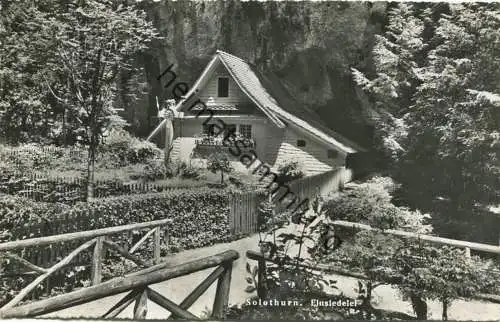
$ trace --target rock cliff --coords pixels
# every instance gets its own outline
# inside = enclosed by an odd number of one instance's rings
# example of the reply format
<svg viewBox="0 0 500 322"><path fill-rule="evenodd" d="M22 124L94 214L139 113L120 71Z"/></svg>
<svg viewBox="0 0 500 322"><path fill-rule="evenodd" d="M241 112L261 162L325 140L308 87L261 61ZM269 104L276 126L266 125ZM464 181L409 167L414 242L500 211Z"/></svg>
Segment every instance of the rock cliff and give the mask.
<svg viewBox="0 0 500 322"><path fill-rule="evenodd" d="M361 143L367 143L361 118L360 106L349 71L350 67L370 69L370 53L374 34L380 32L384 21L386 7L384 3L350 2L262 2L214 1L210 2L166 1L156 2L144 1L139 4L146 11L158 30L162 39L154 43L148 51L137 60L140 74L123 75L123 85L132 80L145 83L145 95L138 101L129 103L124 99L123 104L130 120L136 119L133 128L140 135L146 135L156 123L155 95L166 99L171 91L165 91L156 78L167 66L173 63L178 78L190 84L194 82L217 49L227 51L276 74L287 88L301 102L315 109L328 123L332 128Z"/></svg>

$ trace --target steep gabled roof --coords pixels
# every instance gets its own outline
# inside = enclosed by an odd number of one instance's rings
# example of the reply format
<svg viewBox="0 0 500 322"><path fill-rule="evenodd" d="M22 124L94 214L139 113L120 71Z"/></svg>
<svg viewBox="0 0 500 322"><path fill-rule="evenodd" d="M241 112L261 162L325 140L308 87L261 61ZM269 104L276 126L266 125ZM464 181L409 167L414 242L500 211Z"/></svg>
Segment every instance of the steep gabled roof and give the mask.
<svg viewBox="0 0 500 322"><path fill-rule="evenodd" d="M223 63L237 83L248 96L257 101L261 108L270 110L274 114L283 120L292 123L322 140L332 144L346 153L352 153L365 150L363 148L338 134L324 125L317 114L306 107L298 103L277 78L270 73L266 74L260 73L256 67L235 56L219 50L217 53L220 57Z"/></svg>
<svg viewBox="0 0 500 322"><path fill-rule="evenodd" d="M256 67L240 58L220 50L218 50L194 85L185 96L189 97L206 82L219 62L223 64L242 91L268 116L275 125L281 128L285 127L287 123L291 123L320 140L346 153L352 153L366 151L362 147L338 134L326 126L321 120L317 114L301 104L288 92L277 77L269 73L265 74L258 71ZM180 111L185 100L181 100L175 107L175 111ZM154 135L157 131L155 130L150 136Z"/></svg>

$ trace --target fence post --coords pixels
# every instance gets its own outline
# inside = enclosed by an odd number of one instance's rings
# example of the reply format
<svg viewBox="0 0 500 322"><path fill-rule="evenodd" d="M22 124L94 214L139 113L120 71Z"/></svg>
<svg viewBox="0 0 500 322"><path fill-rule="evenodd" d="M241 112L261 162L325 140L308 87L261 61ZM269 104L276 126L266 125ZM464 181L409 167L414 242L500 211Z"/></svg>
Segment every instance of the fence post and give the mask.
<svg viewBox="0 0 500 322"><path fill-rule="evenodd" d="M229 208L230 208L229 213L229 217L228 219L230 232L233 236L235 234L234 223L234 217L235 213L234 204L234 195L232 192L228 197Z"/></svg>
<svg viewBox="0 0 500 322"><path fill-rule="evenodd" d="M153 253L154 255L154 263L156 264L160 263L160 234L161 230L159 225L155 228L154 237Z"/></svg>
<svg viewBox="0 0 500 322"><path fill-rule="evenodd" d="M147 312L147 289L144 289L141 294L137 298L134 308L134 319L139 320L143 320L146 318Z"/></svg>
<svg viewBox="0 0 500 322"><path fill-rule="evenodd" d="M216 319L224 319L226 310L228 306L229 300L229 295L231 279L232 269L232 261L227 262L223 263L225 270L219 278L216 291L214 302L213 304L212 317Z"/></svg>
<svg viewBox="0 0 500 322"><path fill-rule="evenodd" d="M92 285L95 285L100 283L102 279L102 266L103 248L103 244L105 237L106 236L100 236L96 238L96 243L94 248L91 273Z"/></svg>
<svg viewBox="0 0 500 322"><path fill-rule="evenodd" d="M259 298L261 299L265 299L267 295L266 292L266 284L265 279L266 281L266 262L264 258L258 260L258 278L257 293Z"/></svg>

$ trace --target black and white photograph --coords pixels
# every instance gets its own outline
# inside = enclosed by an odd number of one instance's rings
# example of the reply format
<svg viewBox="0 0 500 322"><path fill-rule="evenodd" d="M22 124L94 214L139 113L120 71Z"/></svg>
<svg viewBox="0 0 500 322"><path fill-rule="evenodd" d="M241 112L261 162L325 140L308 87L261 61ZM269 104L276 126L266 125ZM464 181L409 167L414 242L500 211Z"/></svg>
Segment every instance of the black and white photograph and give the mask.
<svg viewBox="0 0 500 322"><path fill-rule="evenodd" d="M0 320L179 320L415 320L500 321L500 2L457 2L162 0L0 0Z"/></svg>

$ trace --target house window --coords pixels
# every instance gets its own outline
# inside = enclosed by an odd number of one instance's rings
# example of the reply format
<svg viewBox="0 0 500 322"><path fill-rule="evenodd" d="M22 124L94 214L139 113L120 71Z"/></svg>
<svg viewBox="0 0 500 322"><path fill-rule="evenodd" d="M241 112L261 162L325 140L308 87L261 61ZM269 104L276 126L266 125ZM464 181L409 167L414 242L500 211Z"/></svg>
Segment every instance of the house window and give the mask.
<svg viewBox="0 0 500 322"><path fill-rule="evenodd" d="M233 136L235 135L236 131L236 124L227 124L226 129L226 133L224 134L228 137L232 135Z"/></svg>
<svg viewBox="0 0 500 322"><path fill-rule="evenodd" d="M338 157L338 153L339 154L337 150L336 150L331 149L327 151L327 158L330 159L334 159Z"/></svg>
<svg viewBox="0 0 500 322"><path fill-rule="evenodd" d="M241 135L245 138L250 139L252 138L252 126L250 125L240 124L240 126L239 131Z"/></svg>
<svg viewBox="0 0 500 322"><path fill-rule="evenodd" d="M306 141L301 139L297 140L297 146L300 147L305 147L306 145Z"/></svg>
<svg viewBox="0 0 500 322"><path fill-rule="evenodd" d="M217 125L215 124L203 124L203 134L204 134L208 136L216 136L217 133L218 135Z"/></svg>
<svg viewBox="0 0 500 322"><path fill-rule="evenodd" d="M218 80L217 89L218 93L218 97L228 97L229 91L229 78L227 77L219 77Z"/></svg>

